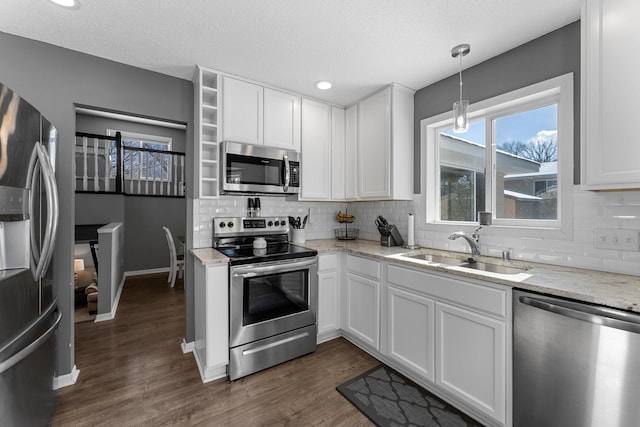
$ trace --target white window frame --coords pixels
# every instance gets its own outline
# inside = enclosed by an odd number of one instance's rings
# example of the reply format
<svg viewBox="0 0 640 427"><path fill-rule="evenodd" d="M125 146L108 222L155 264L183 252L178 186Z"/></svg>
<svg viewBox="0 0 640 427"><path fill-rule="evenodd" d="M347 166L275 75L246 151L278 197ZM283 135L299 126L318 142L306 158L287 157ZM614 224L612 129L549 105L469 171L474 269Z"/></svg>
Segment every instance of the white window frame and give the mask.
<svg viewBox="0 0 640 427"><path fill-rule="evenodd" d="M165 151L171 151L172 143L172 138L163 136L144 134L131 132L109 129L107 129L107 135L110 136L115 137L117 132L121 132L122 139L136 139L143 140L147 142L162 144L166 146Z"/></svg>
<svg viewBox="0 0 640 427"><path fill-rule="evenodd" d="M117 132L121 132L121 139L135 139L156 144L166 145L164 151L171 151L172 143L172 138L170 137L129 132L111 129L107 129L107 135L110 136L115 137ZM154 177L142 176L142 170L140 170L141 180L150 182L155 181L161 182L162 181L167 181L162 176L158 177ZM169 162L167 172L167 176L170 181L171 178L171 167L172 157L169 155ZM127 179L132 179L130 175ZM140 149L144 147L136 147Z"/></svg>
<svg viewBox="0 0 640 427"><path fill-rule="evenodd" d="M493 218L493 226L483 229L497 235L501 234L513 236L512 232L517 228L520 237L551 237L561 239L571 239L573 234L573 153L574 147L573 72L469 105L469 121L481 118L489 123L496 118L541 107L556 102L558 111L558 181L560 196L558 200L558 216L556 220L509 219ZM477 222L443 221L439 219L440 205L439 177L440 153L438 145L438 136L441 130L452 128L453 117L451 111L433 117L421 120L420 125L422 153L422 164L424 191L426 202L426 221L428 228L439 229L459 229L466 226L477 227ZM487 149L485 165L493 165L493 170L486 172L487 180L485 202L485 209L495 212L496 201L493 192L495 176L495 149ZM486 145L493 144L493 126L486 126Z"/></svg>

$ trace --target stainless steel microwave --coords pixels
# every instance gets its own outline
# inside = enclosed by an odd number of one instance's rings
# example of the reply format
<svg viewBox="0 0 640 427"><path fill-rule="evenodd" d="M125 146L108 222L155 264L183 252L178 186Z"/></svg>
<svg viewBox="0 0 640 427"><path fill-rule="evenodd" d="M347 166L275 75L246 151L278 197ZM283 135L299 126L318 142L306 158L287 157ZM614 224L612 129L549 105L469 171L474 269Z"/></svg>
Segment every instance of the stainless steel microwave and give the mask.
<svg viewBox="0 0 640 427"><path fill-rule="evenodd" d="M221 193L235 192L283 194L296 194L300 192L300 156L298 152L275 148L225 141L220 144L221 174Z"/></svg>

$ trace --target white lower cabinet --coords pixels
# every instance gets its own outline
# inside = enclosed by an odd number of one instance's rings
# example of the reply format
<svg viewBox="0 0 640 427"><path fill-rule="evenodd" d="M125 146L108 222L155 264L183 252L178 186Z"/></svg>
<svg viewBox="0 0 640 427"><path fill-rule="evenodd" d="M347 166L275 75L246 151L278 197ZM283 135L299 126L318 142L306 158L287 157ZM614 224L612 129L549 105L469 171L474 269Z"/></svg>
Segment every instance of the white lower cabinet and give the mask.
<svg viewBox="0 0 640 427"><path fill-rule="evenodd" d="M379 351L380 333L380 263L369 259L347 255L347 269L345 289L346 316L343 328L345 332L366 346Z"/></svg>
<svg viewBox="0 0 640 427"><path fill-rule="evenodd" d="M506 347L506 326L504 322L468 310L443 303L436 303L436 384L440 386L501 423L505 423Z"/></svg>
<svg viewBox="0 0 640 427"><path fill-rule="evenodd" d="M386 296L386 356L402 370L413 374L419 380L444 394L448 394L483 416L482 421L491 420L493 425L510 425L507 419L507 369L508 349L507 324L510 320L509 313L509 288L477 281L457 278L453 275L426 272L389 263L387 267Z"/></svg>
<svg viewBox="0 0 640 427"><path fill-rule="evenodd" d="M434 382L434 342L435 302L431 299L390 285L387 290L388 318L388 356L407 367L426 379Z"/></svg>
<svg viewBox="0 0 640 427"><path fill-rule="evenodd" d="M339 336L340 324L339 283L338 258L337 254L318 255L318 310L317 314L318 336L318 342L322 342L335 337Z"/></svg>

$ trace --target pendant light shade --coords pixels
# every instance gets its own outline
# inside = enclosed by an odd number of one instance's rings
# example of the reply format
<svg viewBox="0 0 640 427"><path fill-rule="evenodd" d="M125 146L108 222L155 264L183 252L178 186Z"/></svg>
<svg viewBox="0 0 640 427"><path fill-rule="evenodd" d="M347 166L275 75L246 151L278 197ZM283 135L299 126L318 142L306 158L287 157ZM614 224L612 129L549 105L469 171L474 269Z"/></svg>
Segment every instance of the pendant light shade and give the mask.
<svg viewBox="0 0 640 427"><path fill-rule="evenodd" d="M462 87L463 89L462 72L462 57L467 55L470 51L470 45L466 44L462 44L454 47L451 52L453 58L457 57L460 58L459 75L459 100L453 103L453 120L454 118L453 131L456 133L462 133L467 131L469 126L468 113L469 100L463 100Z"/></svg>

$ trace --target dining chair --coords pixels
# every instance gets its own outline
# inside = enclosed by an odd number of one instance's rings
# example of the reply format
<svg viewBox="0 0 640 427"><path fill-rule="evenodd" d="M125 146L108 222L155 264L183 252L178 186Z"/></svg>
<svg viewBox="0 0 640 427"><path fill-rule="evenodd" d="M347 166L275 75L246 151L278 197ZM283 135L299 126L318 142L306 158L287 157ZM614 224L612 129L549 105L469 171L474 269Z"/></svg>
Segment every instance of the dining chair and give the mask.
<svg viewBox="0 0 640 427"><path fill-rule="evenodd" d="M176 249L175 242L172 234L169 228L163 225L162 229L163 228L169 249L170 259L170 270L168 280L172 288L175 285L176 275L179 275L182 279L184 268L184 254L177 254Z"/></svg>

